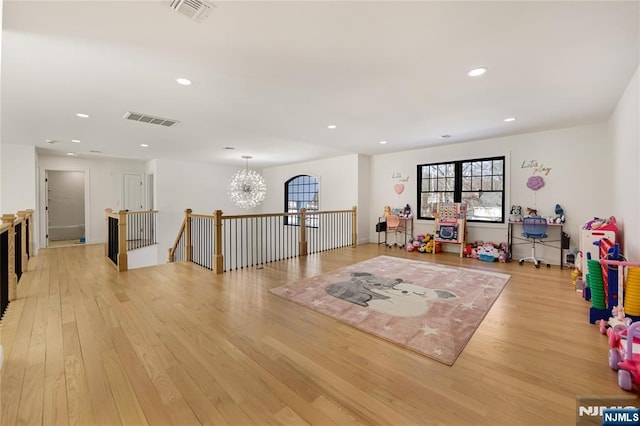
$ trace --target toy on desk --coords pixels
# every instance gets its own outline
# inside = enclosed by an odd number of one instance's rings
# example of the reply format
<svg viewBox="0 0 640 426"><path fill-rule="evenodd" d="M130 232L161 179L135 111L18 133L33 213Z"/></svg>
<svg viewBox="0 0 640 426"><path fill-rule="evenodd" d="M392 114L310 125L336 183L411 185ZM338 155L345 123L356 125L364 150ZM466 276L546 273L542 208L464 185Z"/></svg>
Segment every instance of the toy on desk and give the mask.
<svg viewBox="0 0 640 426"><path fill-rule="evenodd" d="M521 222L522 220L522 207L517 205L512 205L511 208L509 219L510 222Z"/></svg>
<svg viewBox="0 0 640 426"><path fill-rule="evenodd" d="M538 215L537 209L535 209L527 207L527 217L535 216L539 216Z"/></svg>
<svg viewBox="0 0 640 426"><path fill-rule="evenodd" d="M387 217L392 215L391 208L390 206L386 205L385 207L384 205L384 210L383 217Z"/></svg>
<svg viewBox="0 0 640 426"><path fill-rule="evenodd" d="M565 223L565 217L563 208L558 204L556 204L555 209L555 213L556 215L552 223L561 224Z"/></svg>
<svg viewBox="0 0 640 426"><path fill-rule="evenodd" d="M399 215L402 218L410 218L412 217L412 213L411 208L409 204L406 204L406 205L403 210Z"/></svg>

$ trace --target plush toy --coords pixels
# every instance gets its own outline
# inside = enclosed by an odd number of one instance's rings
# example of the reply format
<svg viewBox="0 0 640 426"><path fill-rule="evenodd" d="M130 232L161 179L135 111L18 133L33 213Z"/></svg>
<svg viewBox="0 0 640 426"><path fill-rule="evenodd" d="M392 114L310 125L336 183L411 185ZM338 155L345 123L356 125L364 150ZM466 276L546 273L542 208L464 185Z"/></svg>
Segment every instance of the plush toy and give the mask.
<svg viewBox="0 0 640 426"><path fill-rule="evenodd" d="M556 216L553 221L554 223L559 224L564 223L565 221L565 217L563 209L559 204L555 204L555 212Z"/></svg>
<svg viewBox="0 0 640 426"><path fill-rule="evenodd" d="M407 242L406 246L405 248L407 252L413 252L414 250L414 246L412 242Z"/></svg>
<svg viewBox="0 0 640 426"><path fill-rule="evenodd" d="M478 258L478 250L477 248L473 248L471 252L471 258L476 259Z"/></svg>
<svg viewBox="0 0 640 426"><path fill-rule="evenodd" d="M383 217L392 216L391 207L387 205L388 206L384 206L384 212Z"/></svg>
<svg viewBox="0 0 640 426"><path fill-rule="evenodd" d="M508 257L506 251L502 250L501 249L499 255L498 259L500 263L506 263Z"/></svg>
<svg viewBox="0 0 640 426"><path fill-rule="evenodd" d="M529 208L527 208L527 216L531 217L532 216L537 216L538 214L537 209Z"/></svg>
<svg viewBox="0 0 640 426"><path fill-rule="evenodd" d="M512 205L510 214L509 219L510 222L521 222L522 220L522 206Z"/></svg>
<svg viewBox="0 0 640 426"><path fill-rule="evenodd" d="M471 257L471 253L473 248L473 245L471 244L466 244L463 250L463 256L466 257Z"/></svg>
<svg viewBox="0 0 640 426"><path fill-rule="evenodd" d="M412 217L412 213L411 208L409 204L405 204L407 205L404 208L402 214L401 212L401 217L406 218L410 218Z"/></svg>

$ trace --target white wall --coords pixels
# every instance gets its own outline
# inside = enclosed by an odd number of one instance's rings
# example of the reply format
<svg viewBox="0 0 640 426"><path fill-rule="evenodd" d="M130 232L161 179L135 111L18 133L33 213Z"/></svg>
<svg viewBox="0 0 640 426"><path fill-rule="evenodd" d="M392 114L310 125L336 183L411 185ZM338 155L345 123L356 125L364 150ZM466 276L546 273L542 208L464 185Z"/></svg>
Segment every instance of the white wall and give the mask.
<svg viewBox="0 0 640 426"><path fill-rule="evenodd" d="M640 174L639 170L640 160L640 67L639 67L619 101L616 108L609 122L612 142L612 148L615 166L612 170L611 177L611 190L613 194L613 206L620 230L619 239L621 243L622 251L628 260L636 262L640 261Z"/></svg>
<svg viewBox="0 0 640 426"><path fill-rule="evenodd" d="M357 154L267 168L261 172L267 183L267 196L261 210L265 213L284 212L284 183L292 177L303 174L311 175L317 178L320 184L319 197L319 207L321 211L349 209L358 204L359 192L358 186L359 174L359 158Z"/></svg>
<svg viewBox="0 0 640 426"><path fill-rule="evenodd" d="M35 147L12 144L2 144L2 161L1 165L2 185L1 189L3 214L15 213L19 210L36 209L36 158Z"/></svg>
<svg viewBox="0 0 640 426"><path fill-rule="evenodd" d="M39 174L38 181L40 186L39 207L39 212L42 212L44 204L44 182L46 170L59 170L83 172L85 177L85 230L87 243L103 243L105 239L105 219L104 212L106 208L111 208L115 211L120 210L122 203L123 186L122 175L126 172L145 173L145 162L133 160L98 158L98 159L75 157L38 155ZM44 230L44 215L39 214L39 222Z"/></svg>
<svg viewBox="0 0 640 426"><path fill-rule="evenodd" d="M215 210L220 209L226 214L239 214L248 212L239 209L230 202L227 195L227 185L230 178L240 167L202 163L158 159L150 162L148 170L154 170L154 200L158 214L158 263L166 263L170 246L174 243L179 228L184 218L184 209L191 208L195 214L212 214Z"/></svg>
<svg viewBox="0 0 640 426"><path fill-rule="evenodd" d="M594 216L609 216L614 214L611 186L612 157L606 123L584 126L477 141L460 144L374 156L371 162L371 208L369 214L371 223L375 223L383 211L384 205L403 206L408 202L415 212L417 204L417 165L430 163L498 156L506 156L506 207L515 204L538 209L538 213L544 216L554 215L554 204L558 203L565 209L566 221L565 231L572 237L571 247L577 246L578 230L581 224ZM506 241L506 224L470 224L468 241L480 240L498 242ZM526 181L535 169L522 166L532 160L552 170L544 178L546 183L542 189L534 192L526 187ZM414 233L433 233L433 221L416 221ZM554 264L560 263L558 251L542 249L541 254ZM529 246L514 247L514 258L529 253ZM394 190L394 185L399 183L405 184L404 192L399 196ZM370 225L370 240L375 241L374 227Z"/></svg>

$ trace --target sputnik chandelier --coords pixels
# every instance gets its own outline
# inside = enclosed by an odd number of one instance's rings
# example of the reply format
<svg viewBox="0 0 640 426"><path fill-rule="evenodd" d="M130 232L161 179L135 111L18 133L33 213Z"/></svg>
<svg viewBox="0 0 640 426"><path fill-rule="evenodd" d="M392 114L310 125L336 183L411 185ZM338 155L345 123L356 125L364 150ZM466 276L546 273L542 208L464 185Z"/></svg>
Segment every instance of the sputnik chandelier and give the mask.
<svg viewBox="0 0 640 426"><path fill-rule="evenodd" d="M245 155L241 157L246 160L246 165L245 169L240 170L235 173L229 181L228 190L228 194L232 202L237 206L244 209L248 209L253 208L261 204L265 200L267 190L266 183L263 177L255 171L249 170L248 161L253 157Z"/></svg>

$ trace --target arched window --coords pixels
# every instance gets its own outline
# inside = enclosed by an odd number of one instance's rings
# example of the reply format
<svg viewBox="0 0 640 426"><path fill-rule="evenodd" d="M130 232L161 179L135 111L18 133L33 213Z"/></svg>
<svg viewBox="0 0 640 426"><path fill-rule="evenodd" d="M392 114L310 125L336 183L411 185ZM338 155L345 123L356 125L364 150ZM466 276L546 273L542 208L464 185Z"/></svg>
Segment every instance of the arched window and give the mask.
<svg viewBox="0 0 640 426"><path fill-rule="evenodd" d="M310 212L319 210L318 196L319 192L319 183L315 177L307 175L298 175L290 179L285 182L285 204L284 208L285 212L297 212L303 208ZM317 216L307 216L307 226L317 226ZM298 225L297 217L285 217L285 224L292 225Z"/></svg>

